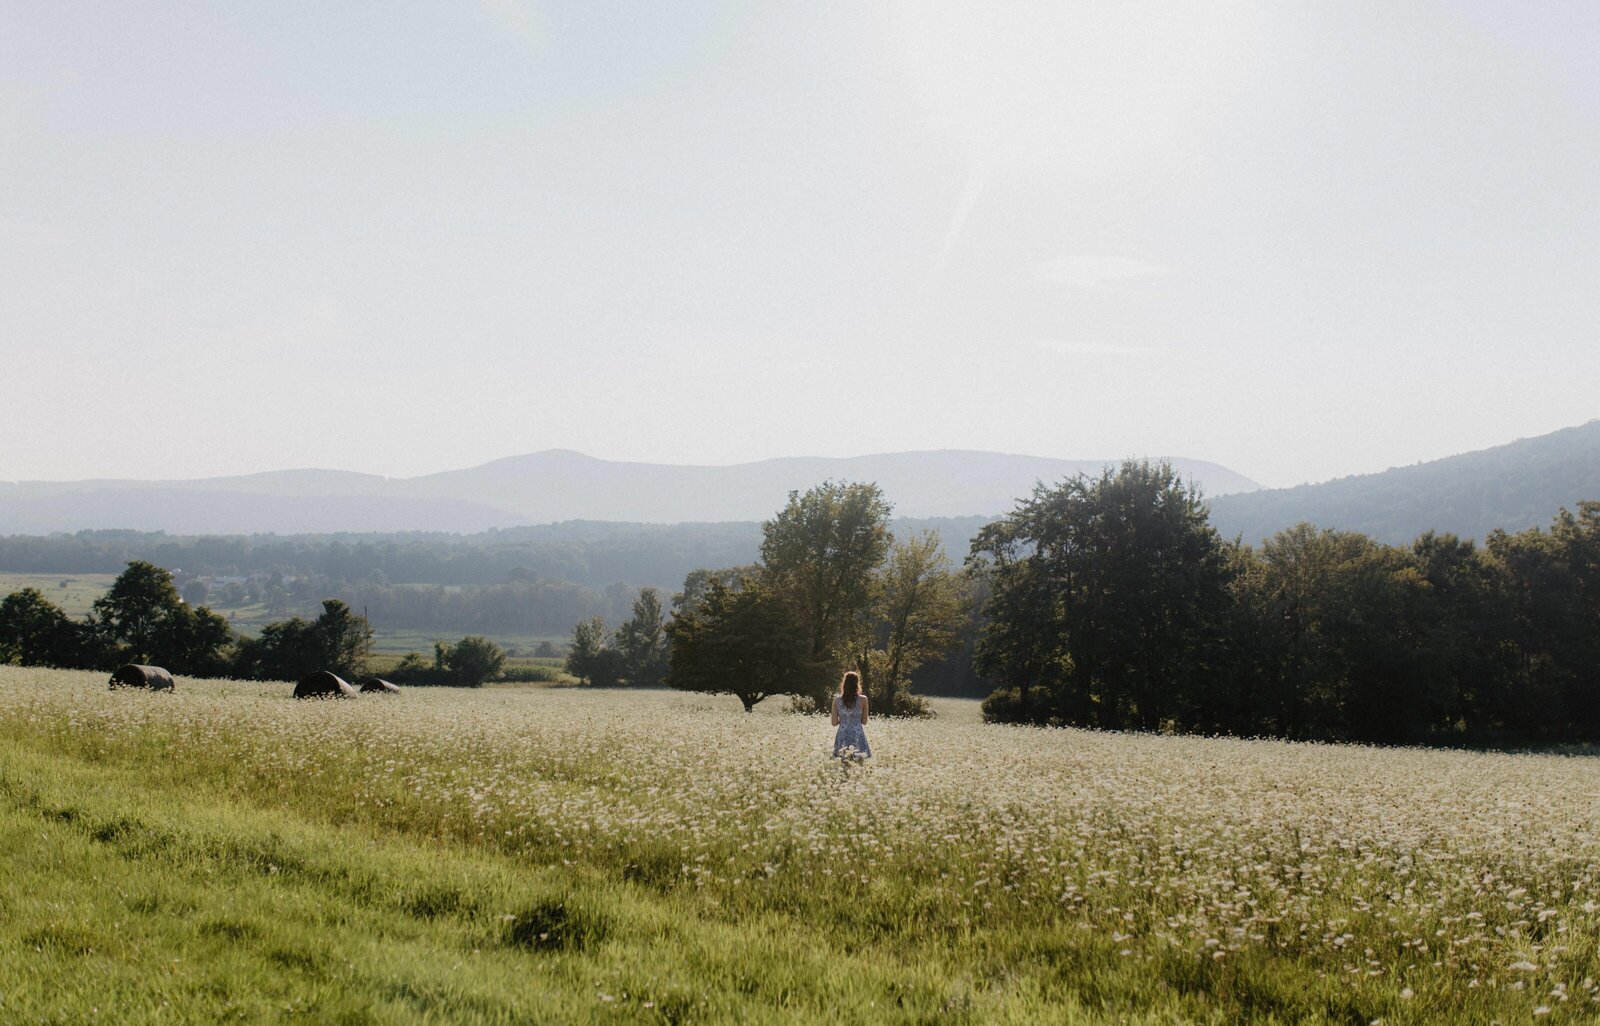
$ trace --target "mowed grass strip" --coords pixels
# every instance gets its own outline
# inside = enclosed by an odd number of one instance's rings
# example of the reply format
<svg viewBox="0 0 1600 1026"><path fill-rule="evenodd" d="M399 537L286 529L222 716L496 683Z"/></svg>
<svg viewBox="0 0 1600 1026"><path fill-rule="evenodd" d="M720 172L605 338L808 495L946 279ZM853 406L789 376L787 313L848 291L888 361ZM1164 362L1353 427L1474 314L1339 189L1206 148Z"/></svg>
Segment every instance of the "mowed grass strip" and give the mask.
<svg viewBox="0 0 1600 1026"><path fill-rule="evenodd" d="M345 703L293 703L285 686L181 680L177 695L106 694L102 675L0 669L0 998L0 1022L1328 1022L1592 1021L1595 942L1593 761L1091 735L945 722L877 724L878 764L850 772L826 759L827 724L797 716L748 716L698 696L552 690L422 693Z"/></svg>

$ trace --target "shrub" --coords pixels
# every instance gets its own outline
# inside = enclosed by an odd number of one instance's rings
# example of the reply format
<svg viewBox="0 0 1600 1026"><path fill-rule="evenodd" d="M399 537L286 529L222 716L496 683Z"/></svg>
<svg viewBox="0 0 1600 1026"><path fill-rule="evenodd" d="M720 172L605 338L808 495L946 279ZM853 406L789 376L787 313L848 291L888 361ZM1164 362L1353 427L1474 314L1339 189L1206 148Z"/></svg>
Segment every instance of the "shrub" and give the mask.
<svg viewBox="0 0 1600 1026"><path fill-rule="evenodd" d="M1030 717L1025 713L1018 688L1008 688L994 691L981 702L982 719L987 723L1021 723L1030 722Z"/></svg>

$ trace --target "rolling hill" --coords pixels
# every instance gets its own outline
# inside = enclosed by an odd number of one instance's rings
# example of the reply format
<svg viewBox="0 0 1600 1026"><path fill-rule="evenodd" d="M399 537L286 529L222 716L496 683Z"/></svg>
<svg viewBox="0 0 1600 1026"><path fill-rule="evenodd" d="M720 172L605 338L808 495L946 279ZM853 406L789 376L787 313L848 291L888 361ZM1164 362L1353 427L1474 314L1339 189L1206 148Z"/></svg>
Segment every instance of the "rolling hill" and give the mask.
<svg viewBox="0 0 1600 1026"><path fill-rule="evenodd" d="M112 480L0 483L0 534L36 534L93 529L161 530L180 534L215 534L430 531L463 533L580 519L660 524L765 520L782 507L790 490L802 490L828 479L878 482L901 517L945 517L1000 514L1040 481L1055 481L1085 471L1097 474L1107 461L1057 459L954 450L897 453L847 458L787 458L727 466L692 466L606 461L567 450L547 450L464 469L405 479L326 470L300 470L183 481ZM1225 467L1197 460L1174 459L1174 466L1214 496L1258 488L1257 484Z"/></svg>
<svg viewBox="0 0 1600 1026"><path fill-rule="evenodd" d="M1212 521L1225 537L1240 536L1250 544L1299 522L1308 521L1321 527L1357 531L1391 544L1407 544L1428 529L1481 539L1497 527L1512 531L1547 525L1560 507L1574 508L1582 500L1600 500L1600 419L1585 424L1509 444L1373 474L1352 476L1312 485L1218 496L1211 501Z"/></svg>
<svg viewBox="0 0 1600 1026"><path fill-rule="evenodd" d="M1098 473L1106 462L947 450L884 454L843 459L787 458L727 466L687 466L609 461L566 450L550 450L403 480L342 471L300 470L183 481L0 482L0 536L108 529L163 531L181 535L436 532L465 534L571 521L610 522L635 533L640 525L760 522L782 507L788 492L832 479L877 481L901 518L991 517L1006 512L1039 481L1054 482L1081 472ZM1213 522L1223 534L1253 543L1302 520L1326 527L1358 531L1400 545L1431 529L1480 539L1498 526L1511 530L1547 524L1557 509L1600 496L1600 419L1542 436L1420 464L1286 489L1264 490L1228 468L1197 460L1172 461L1210 497Z"/></svg>

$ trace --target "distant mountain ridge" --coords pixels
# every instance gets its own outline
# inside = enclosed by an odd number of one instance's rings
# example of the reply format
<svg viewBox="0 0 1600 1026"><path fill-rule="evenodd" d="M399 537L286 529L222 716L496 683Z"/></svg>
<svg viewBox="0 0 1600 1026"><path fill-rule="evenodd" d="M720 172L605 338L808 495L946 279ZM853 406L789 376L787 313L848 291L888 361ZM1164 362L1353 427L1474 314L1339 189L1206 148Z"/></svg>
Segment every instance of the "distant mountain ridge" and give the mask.
<svg viewBox="0 0 1600 1026"><path fill-rule="evenodd" d="M180 534L225 534L432 531L462 533L575 520L621 521L658 524L765 520L781 508L791 490L803 490L828 479L877 482L901 517L991 516L1006 512L1039 481L1050 483L1081 473L1095 474L1118 461L1058 459L960 450L934 450L842 458L792 457L726 466L648 464L602 460L569 450L545 450L464 469L402 479L334 470L295 470L192 480L109 480L0 483L0 534L41 534L99 529L159 530ZM1255 482L1219 464L1174 457L1172 466L1212 496L1254 490Z"/></svg>
<svg viewBox="0 0 1600 1026"><path fill-rule="evenodd" d="M124 528L186 535L438 532L462 534L579 520L649 524L760 522L780 510L789 492L829 480L876 480L901 518L991 517L1007 512L1039 482L1054 483L1081 472L1094 474L1113 461L1056 459L955 450L933 450L836 459L796 457L727 466L685 466L607 461L568 450L549 450L404 480L336 470L295 470L184 481L0 482L0 536ZM1428 529L1481 539L1493 530L1547 525L1557 509L1600 497L1600 419L1576 427L1421 464L1286 489L1261 490L1249 479L1215 463L1174 458L1175 469L1202 487L1220 533L1252 544L1300 521L1365 533L1384 542L1404 545Z"/></svg>
<svg viewBox="0 0 1600 1026"><path fill-rule="evenodd" d="M1561 507L1572 509L1582 500L1600 500L1600 421L1596 421L1496 447L1386 471L1291 488L1218 496L1211 501L1211 521L1226 538L1239 537L1251 544L1304 520L1323 528L1358 531L1389 544L1407 544L1428 529L1481 540L1497 527L1512 531L1547 525Z"/></svg>

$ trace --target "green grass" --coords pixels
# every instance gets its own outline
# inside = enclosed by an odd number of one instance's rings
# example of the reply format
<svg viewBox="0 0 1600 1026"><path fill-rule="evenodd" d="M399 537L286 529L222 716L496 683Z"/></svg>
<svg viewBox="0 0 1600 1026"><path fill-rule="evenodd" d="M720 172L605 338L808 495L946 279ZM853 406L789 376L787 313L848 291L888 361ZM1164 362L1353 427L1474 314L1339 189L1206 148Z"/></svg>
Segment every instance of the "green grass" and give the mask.
<svg viewBox="0 0 1600 1026"><path fill-rule="evenodd" d="M778 912L735 923L690 901L659 894L599 868L526 864L472 846L310 821L306 817L228 799L185 774L95 758L73 759L19 747L0 752L0 847L10 855L0 893L0 939L14 955L0 965L0 1012L7 1022L283 1022L376 1023L659 1022L813 1022L842 1013L856 1020L924 1021L949 1010L986 1008L1002 1021L1037 1021L975 992L968 976L949 980L883 950L845 972L825 923L807 924Z"/></svg>
<svg viewBox="0 0 1600 1026"><path fill-rule="evenodd" d="M348 1023L469 1022L1101 1022L1080 1003L1113 999L1117 1021L1169 1021L1177 1003L1169 996L1140 1013L1142 974L1121 965L1106 945L1059 933L898 945L888 936L843 950L829 925L774 911L733 921L696 902L659 894L597 868L525 865L458 845L439 845L322 824L214 798L196 802L131 770L73 764L28 751L0 755L1 845L12 855L0 894L5 946L21 955L0 968L8 1022L315 1022ZM1052 982L1064 970L1090 984L1081 995Z"/></svg>
<svg viewBox="0 0 1600 1026"><path fill-rule="evenodd" d="M784 949L794 931L730 928L586 868L524 866L465 848L311 823L291 815L155 788L135 770L69 764L25 751L0 755L0 796L5 801L0 841L12 856L0 892L5 946L21 955L0 968L6 1021L75 1022L98 1016L109 1022L385 1022L688 1021L707 1013L747 1020L766 989L797 999L797 1014L774 1016L775 1021L804 1021L801 973L826 971L818 957L795 964ZM767 979L751 993L728 992L712 981ZM658 951L673 949L677 979L661 975Z"/></svg>
<svg viewBox="0 0 1600 1026"><path fill-rule="evenodd" d="M1149 1023L1592 1022L1597 935L1596 769L1593 761L1141 737L982 726L969 702L939 701L933 722L874 722L875 765L847 768L827 759L827 723L764 705L749 717L729 698L577 689L420 690L345 703L294 703L285 685L181 680L175 695L105 691L103 675L0 668L0 1023Z"/></svg>

